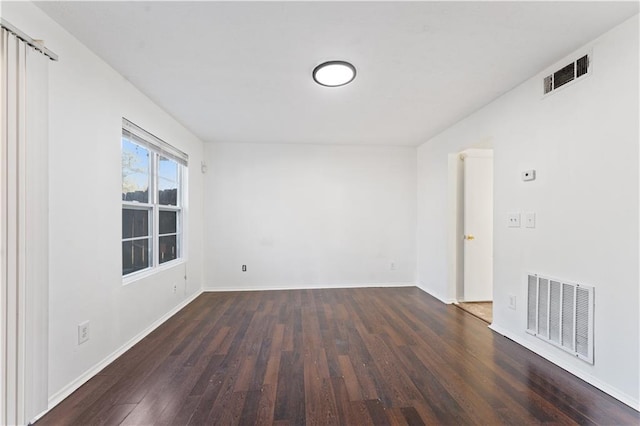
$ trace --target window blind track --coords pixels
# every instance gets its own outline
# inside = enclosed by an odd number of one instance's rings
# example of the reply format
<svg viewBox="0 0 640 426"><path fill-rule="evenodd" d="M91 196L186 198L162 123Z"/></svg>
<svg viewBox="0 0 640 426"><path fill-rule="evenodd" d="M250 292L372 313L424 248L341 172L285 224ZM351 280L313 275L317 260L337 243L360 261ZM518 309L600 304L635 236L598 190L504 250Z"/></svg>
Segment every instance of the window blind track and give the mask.
<svg viewBox="0 0 640 426"><path fill-rule="evenodd" d="M8 31L12 33L18 38L22 40L30 46L37 50L54 61L58 61L58 55L53 52L37 41L33 39L21 31L16 27L7 21L3 18L0 18L0 26Z"/></svg>

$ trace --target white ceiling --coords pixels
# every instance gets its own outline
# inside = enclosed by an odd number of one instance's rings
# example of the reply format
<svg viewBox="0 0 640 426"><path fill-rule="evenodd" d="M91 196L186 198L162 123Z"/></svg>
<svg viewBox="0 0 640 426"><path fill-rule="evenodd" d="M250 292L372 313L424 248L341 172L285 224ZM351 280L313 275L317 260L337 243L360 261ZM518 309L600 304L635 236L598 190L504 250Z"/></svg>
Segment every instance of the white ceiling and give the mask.
<svg viewBox="0 0 640 426"><path fill-rule="evenodd" d="M257 142L418 145L599 35L638 12L638 2L187 2L67 2L47 1L37 5L200 138L208 142ZM310 75L317 64L332 59L352 61L359 73L352 84L338 88L325 88L314 83Z"/></svg>

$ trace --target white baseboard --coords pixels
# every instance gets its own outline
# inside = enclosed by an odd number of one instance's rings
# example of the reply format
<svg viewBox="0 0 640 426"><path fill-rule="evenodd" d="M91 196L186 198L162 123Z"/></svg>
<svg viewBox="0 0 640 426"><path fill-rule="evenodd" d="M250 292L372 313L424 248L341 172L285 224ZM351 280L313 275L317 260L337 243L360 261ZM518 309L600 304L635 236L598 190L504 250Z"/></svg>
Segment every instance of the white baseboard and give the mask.
<svg viewBox="0 0 640 426"><path fill-rule="evenodd" d="M386 283L374 283L362 284L358 283L354 284L349 283L345 284L337 284L332 286L319 284L292 286L248 286L240 288L239 287L221 286L210 286L202 288L204 292L221 292L244 291L259 291L282 290L295 290L318 289L329 289L352 288L375 288L398 287L416 287L416 283L412 282L388 282Z"/></svg>
<svg viewBox="0 0 640 426"><path fill-rule="evenodd" d="M563 369L581 379L622 402L637 411L640 411L640 401L609 385L589 374L579 370L551 352L529 342L525 339L499 326L492 324L489 328L532 351Z"/></svg>
<svg viewBox="0 0 640 426"><path fill-rule="evenodd" d="M73 381L50 397L48 401L48 409L39 415L30 422L33 423L57 405L104 368L132 347L174 315L202 294L202 290L194 292L194 294L183 301L148 327L139 333L115 351L94 366L90 368Z"/></svg>

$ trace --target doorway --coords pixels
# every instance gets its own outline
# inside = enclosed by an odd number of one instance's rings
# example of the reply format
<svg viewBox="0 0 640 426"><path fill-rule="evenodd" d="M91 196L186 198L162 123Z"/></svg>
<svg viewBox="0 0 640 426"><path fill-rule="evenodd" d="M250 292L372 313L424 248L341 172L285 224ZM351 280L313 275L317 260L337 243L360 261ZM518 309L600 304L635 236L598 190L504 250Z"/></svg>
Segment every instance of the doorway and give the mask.
<svg viewBox="0 0 640 426"><path fill-rule="evenodd" d="M493 151L489 149L468 149L458 154L459 168L457 189L458 193L456 197L459 203L457 211L459 225L456 233L457 245L456 243L458 272L455 301L459 307L489 323L492 323L493 275Z"/></svg>

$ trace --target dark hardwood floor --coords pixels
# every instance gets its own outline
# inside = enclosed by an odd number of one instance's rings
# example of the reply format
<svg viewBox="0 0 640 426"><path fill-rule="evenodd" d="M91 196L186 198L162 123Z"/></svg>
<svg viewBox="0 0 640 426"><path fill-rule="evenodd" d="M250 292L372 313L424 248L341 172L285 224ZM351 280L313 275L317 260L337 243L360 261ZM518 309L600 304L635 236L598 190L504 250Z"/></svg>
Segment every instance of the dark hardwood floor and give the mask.
<svg viewBox="0 0 640 426"><path fill-rule="evenodd" d="M97 375L41 419L37 425L155 424L160 425L236 425L326 425L330 424L361 425L449 424L514 425L547 423L621 425L640 423L639 413L511 341L490 331L484 322L452 305L445 305L416 288L373 288L217 293L206 292Z"/></svg>

